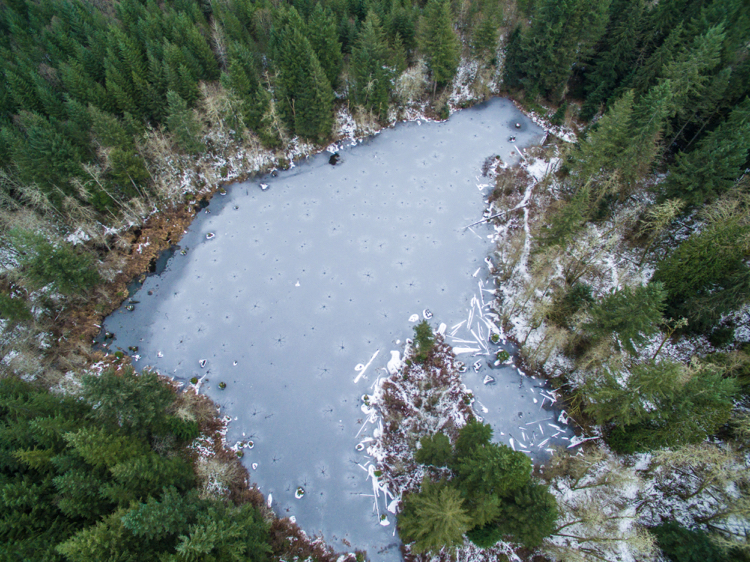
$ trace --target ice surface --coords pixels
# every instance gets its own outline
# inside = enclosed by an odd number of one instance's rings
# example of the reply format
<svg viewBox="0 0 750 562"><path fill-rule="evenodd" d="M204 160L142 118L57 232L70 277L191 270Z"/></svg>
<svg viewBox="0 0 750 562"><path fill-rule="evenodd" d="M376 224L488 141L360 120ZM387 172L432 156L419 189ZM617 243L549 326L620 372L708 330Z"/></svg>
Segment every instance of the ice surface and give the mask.
<svg viewBox="0 0 750 562"><path fill-rule="evenodd" d="M228 443L248 438L256 445L242 459L279 516L294 516L308 535L321 534L336 550L367 549L372 560L400 560L397 537L380 521L381 508L372 509L377 478L359 468L370 462L361 443L376 431L360 407L373 382L400 359L388 352L412 334L414 313L452 327L448 335L464 339L468 344L453 343L465 363L483 362L500 348L488 342L491 329L481 283L487 279L490 225L464 226L481 219L489 189L476 180L487 157L511 152L510 130L521 148L541 140L544 131L525 118L508 100L496 99L456 114L444 123L403 123L353 147L337 147L342 157L336 166L329 165L327 152L298 163L292 170L231 186L226 197L213 198L210 214L200 213L179 245L191 251L175 253L163 274L147 278L132 311L122 308L106 320L105 329L116 334L113 349L139 345L140 366L151 365L183 382L198 376L203 390L234 420L229 426ZM513 444L510 434L519 423L538 419L540 424L557 420L532 401L537 381L518 375L511 366L492 370L496 385L481 385L487 371L465 373L466 384L474 387L500 440ZM530 438L526 442L516 430L518 446L539 448L544 437ZM221 380L228 384L224 391L216 387ZM305 497L294 499L299 486Z"/></svg>

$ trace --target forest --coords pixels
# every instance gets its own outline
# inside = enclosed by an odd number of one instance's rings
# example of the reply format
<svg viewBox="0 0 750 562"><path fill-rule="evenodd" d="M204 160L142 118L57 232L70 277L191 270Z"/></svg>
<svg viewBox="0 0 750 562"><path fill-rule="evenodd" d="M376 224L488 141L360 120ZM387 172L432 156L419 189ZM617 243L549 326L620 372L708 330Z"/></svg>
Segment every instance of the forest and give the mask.
<svg viewBox="0 0 750 562"><path fill-rule="evenodd" d="M490 215L500 238L494 253L496 308L507 334L519 344L523 365L549 379L586 441L580 452L560 451L546 467L533 467L526 457L492 442L488 427L472 420L453 432L411 435L412 459L426 477L405 491L399 525L407 556L447 560L463 547L478 561L497 544L517 545L508 559L589 560L750 560L750 410L750 174L750 10L745 0L297 0L0 0L0 452L0 560L259 560L333 556L324 549L315 550L266 511L260 492L248 486L233 454L222 452L216 408L147 371L135 374L124 354L101 356L90 349L95 326L125 299L125 283L146 270L159 248L132 251L143 230L158 228L177 239L201 198L252 172L287 168L293 159L316 152L351 128L361 137L414 115L437 119L494 95L509 96L551 134L516 169L493 164ZM415 336L414 370L435 361L434 335L424 325ZM196 453L195 441L209 435L218 448L208 457Z"/></svg>

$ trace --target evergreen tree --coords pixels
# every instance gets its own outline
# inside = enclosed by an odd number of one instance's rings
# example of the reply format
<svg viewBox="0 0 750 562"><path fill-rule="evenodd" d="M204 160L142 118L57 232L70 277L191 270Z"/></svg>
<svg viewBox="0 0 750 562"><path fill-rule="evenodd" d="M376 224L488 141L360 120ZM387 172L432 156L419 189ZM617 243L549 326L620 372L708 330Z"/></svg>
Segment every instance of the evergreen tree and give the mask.
<svg viewBox="0 0 750 562"><path fill-rule="evenodd" d="M630 73L637 54L636 46L641 32L641 22L644 11L644 0L613 0L610 10L611 15L608 29L604 36L604 44L595 57L591 65L591 69L586 74L586 98L579 115L584 119L588 120L598 112L601 105L607 102L625 77Z"/></svg>
<svg viewBox="0 0 750 562"><path fill-rule="evenodd" d="M591 320L584 325L584 330L597 339L609 336L614 332L618 335L619 343L632 355L636 354L634 344L643 344L649 336L657 332L665 305L666 292L661 284L653 283L645 286L634 287L624 287L611 293L593 306L590 311Z"/></svg>
<svg viewBox="0 0 750 562"><path fill-rule="evenodd" d="M400 535L405 542L415 542L411 551L417 554L425 552L438 551L445 547L460 545L464 534L471 526L471 520L465 509L459 492L446 482L434 483L425 477L420 492L411 494L404 499L404 507L398 521Z"/></svg>
<svg viewBox="0 0 750 562"><path fill-rule="evenodd" d="M532 467L529 457L504 445L490 444L473 451L470 456L461 458L456 465L457 485L465 497L474 498L497 495L504 496L524 486L529 482Z"/></svg>
<svg viewBox="0 0 750 562"><path fill-rule="evenodd" d="M334 90L337 86L343 65L343 57L335 19L332 13L328 8L324 8L322 4L318 3L313 10L307 25L307 36L329 82Z"/></svg>
<svg viewBox="0 0 750 562"><path fill-rule="evenodd" d="M492 16L485 16L475 28L472 40L472 50L475 56L485 61L489 62L494 61L496 55L496 51L498 43L498 33L497 26Z"/></svg>
<svg viewBox="0 0 750 562"><path fill-rule="evenodd" d="M8 321L11 326L14 325L20 321L32 319L31 313L26 303L23 298L14 297L1 291L0 293L0 317Z"/></svg>
<svg viewBox="0 0 750 562"><path fill-rule="evenodd" d="M281 114L288 125L295 133L305 138L322 140L330 134L333 123L332 106L334 97L331 87L315 54L308 40L296 26L289 24L280 32L278 40L276 93Z"/></svg>
<svg viewBox="0 0 750 562"><path fill-rule="evenodd" d="M175 398L172 391L160 382L156 374L146 371L138 374L131 368L125 368L119 373L108 369L98 376L85 376L82 381L83 385L82 391L83 397L94 407L92 414L96 420L122 428L127 432L143 435L161 434L165 433L168 416L166 410Z"/></svg>
<svg viewBox="0 0 750 562"><path fill-rule="evenodd" d="M520 51L512 55L521 75L520 79L530 97L541 94L553 99L562 98L573 66L576 62L586 58L605 30L608 15L609 1L585 0L544 0L537 6L531 26L520 42L513 46Z"/></svg>
<svg viewBox="0 0 750 562"><path fill-rule="evenodd" d="M374 112L383 121L387 119L389 101L391 86L391 73L387 67L389 55L386 40L377 15L370 11L360 33L352 53L350 72L351 82L351 92L350 96L356 104Z"/></svg>
<svg viewBox="0 0 750 562"><path fill-rule="evenodd" d="M420 49L425 56L435 87L448 85L452 80L457 70L460 57L460 42L453 28L453 17L451 12L450 3L446 0L429 0L425 10L424 20L420 28L422 36Z"/></svg>
<svg viewBox="0 0 750 562"><path fill-rule="evenodd" d="M712 329L724 314L741 306L750 298L750 269L745 262L746 252L744 240L750 231L750 227L731 217L724 221L711 225L700 233L695 233L686 240L670 255L658 263L652 281L662 283L667 292L667 304L666 315L673 318L688 318L688 330L706 333Z"/></svg>
<svg viewBox="0 0 750 562"><path fill-rule="evenodd" d="M418 463L437 466L447 466L450 462L452 454L452 450L449 438L443 433L437 433L431 436L425 436L420 439L420 443L421 447L415 452L415 459Z"/></svg>
<svg viewBox="0 0 750 562"><path fill-rule="evenodd" d="M190 110L187 103L176 91L170 90L167 94L167 99L169 106L167 121L167 127L174 136L176 142L179 147L186 152L193 154L197 154L205 148L199 137L201 130L201 125L196 119L191 109Z"/></svg>
<svg viewBox="0 0 750 562"><path fill-rule="evenodd" d="M414 358L417 363L425 363L435 344L435 338L432 329L427 321L423 319L414 329L415 336L414 338L415 354Z"/></svg>
<svg viewBox="0 0 750 562"><path fill-rule="evenodd" d="M711 365L693 365L686 370L681 378L657 404L643 421L630 425L618 425L613 428L608 437L609 444L618 452L629 453L701 442L718 431L729 419L738 388L736 380L725 378L721 370Z"/></svg>
<svg viewBox="0 0 750 562"><path fill-rule="evenodd" d="M750 150L750 98L747 98L743 103L735 108L724 122L701 140L694 151L687 153L680 153L665 183L665 189L667 197L679 197L693 204L699 204L720 195L729 189L740 175Z"/></svg>
<svg viewBox="0 0 750 562"><path fill-rule="evenodd" d="M556 501L545 485L530 483L515 491L502 502L497 525L502 535L509 535L516 541L531 549L540 545L543 539L553 533L558 514Z"/></svg>
<svg viewBox="0 0 750 562"><path fill-rule="evenodd" d="M488 424L484 424L476 420L472 420L465 425L460 431L455 446L455 456L458 463L464 458L471 456L475 450L488 446L491 441L493 432L492 427Z"/></svg>
<svg viewBox="0 0 750 562"><path fill-rule="evenodd" d="M65 243L52 244L43 235L17 229L13 229L9 234L10 240L19 257L23 271L23 276L30 281L33 286L38 287L53 284L56 290L65 295L82 294L102 281L96 269L94 261L89 254L77 252L73 247Z"/></svg>

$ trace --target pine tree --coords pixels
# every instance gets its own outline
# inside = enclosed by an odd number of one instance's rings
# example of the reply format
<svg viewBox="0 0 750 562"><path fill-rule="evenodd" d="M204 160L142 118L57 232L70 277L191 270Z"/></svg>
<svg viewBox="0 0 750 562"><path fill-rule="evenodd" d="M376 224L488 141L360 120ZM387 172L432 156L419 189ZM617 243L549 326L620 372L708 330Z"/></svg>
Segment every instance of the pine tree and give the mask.
<svg viewBox="0 0 750 562"><path fill-rule="evenodd" d="M398 519L398 523L400 535L405 542L415 542L411 550L416 554L432 551L438 551L445 547L451 547L461 544L463 535L471 526L470 518L463 506L463 502L458 491L445 482L433 483L426 477L419 492L405 497L403 510Z"/></svg>
<svg viewBox="0 0 750 562"><path fill-rule="evenodd" d="M89 254L79 253L69 245L61 242L54 246L43 235L22 230L14 229L8 235L14 248L18 253L23 270L23 275L34 287L39 287L49 284L54 284L56 290L65 295L82 294L102 281L96 269L93 258Z"/></svg>
<svg viewBox="0 0 750 562"><path fill-rule="evenodd" d="M177 93L170 89L167 93L168 108L167 127L172 133L178 146L187 153L194 154L201 152L205 148L199 137L201 130L201 125L196 119L191 109L189 109L187 102Z"/></svg>
<svg viewBox="0 0 750 562"><path fill-rule="evenodd" d="M113 370L104 370L100 376L87 376L82 379L82 394L86 401L94 406L93 416L100 422L107 422L140 435L147 435L163 432L167 415L166 410L174 398L172 391L160 382L156 374L146 371L138 374L131 368L125 368L118 373Z"/></svg>
<svg viewBox="0 0 750 562"><path fill-rule="evenodd" d="M529 481L532 469L531 462L527 456L504 445L491 444L476 449L468 456L460 458L456 465L457 485L465 497L478 499L484 496L504 496L526 485Z"/></svg>
<svg viewBox="0 0 750 562"><path fill-rule="evenodd" d="M452 450L449 438L443 433L437 433L431 436L425 436L420 439L420 443L421 447L415 452L415 459L418 463L436 466L447 466L450 462L452 454Z"/></svg>
<svg viewBox="0 0 750 562"><path fill-rule="evenodd" d="M333 125L332 106L334 97L331 87L309 42L298 28L292 23L284 28L277 39L277 67L276 94L282 116L291 129L302 137L321 140L329 136ZM297 14L293 9L291 14Z"/></svg>
<svg viewBox="0 0 750 562"><path fill-rule="evenodd" d="M324 8L322 4L318 3L313 10L307 25L307 36L331 86L336 89L343 65L343 57L335 19L332 12L328 8Z"/></svg>
<svg viewBox="0 0 750 562"><path fill-rule="evenodd" d="M483 17L479 24L475 28L472 40L472 50L475 56L487 62L491 62L495 59L498 42L498 33L497 26L493 17L488 15Z"/></svg>
<svg viewBox="0 0 750 562"><path fill-rule="evenodd" d="M498 522L498 527L502 534L511 536L513 540L520 543L529 548L533 548L540 545L543 539L553 533L558 515L557 503L547 486L533 483L529 484L517 490L502 502Z"/></svg>
<svg viewBox="0 0 750 562"><path fill-rule="evenodd" d="M586 58L605 30L608 14L609 0L602 1L592 0L544 0L537 7L531 26L520 42L513 46L519 51L512 54L514 66L520 71L520 79L531 97L540 94L556 100L561 98L564 93L573 65L578 61Z"/></svg>
<svg viewBox="0 0 750 562"><path fill-rule="evenodd" d="M698 204L716 197L728 190L740 175L750 150L750 97L731 112L728 118L713 131L704 137L692 152L679 154L665 184L665 192L668 197L680 197L693 204Z"/></svg>
<svg viewBox="0 0 750 562"><path fill-rule="evenodd" d="M377 15L371 11L368 15L353 50L350 68L351 84L351 97L355 103L369 110L374 111L378 118L384 121L387 117L391 85L391 74L387 68L389 55L386 40Z"/></svg>
<svg viewBox="0 0 750 562"><path fill-rule="evenodd" d="M649 336L657 332L665 305L666 292L661 284L653 283L645 286L634 287L624 287L611 293L593 306L590 310L591 320L584 325L583 329L595 339L600 339L616 333L620 344L632 355L636 354L634 344L643 344Z"/></svg>
<svg viewBox="0 0 750 562"><path fill-rule="evenodd" d="M710 225L701 232L693 234L670 255L658 263L651 282L661 282L668 293L666 315L673 318L688 318L688 329L698 333L708 333L726 313L738 308L750 298L750 269L745 262L746 250L745 239L750 231L750 227L735 217L730 216Z"/></svg>
<svg viewBox="0 0 750 562"><path fill-rule="evenodd" d="M599 110L600 106L608 101L623 79L630 73L637 54L636 46L641 32L641 22L644 11L644 0L613 0L611 7L611 17L608 30L604 35L605 44L599 51L593 60L591 70L586 73L586 98L580 113L581 117L587 120L594 116Z"/></svg>
<svg viewBox="0 0 750 562"><path fill-rule="evenodd" d="M451 82L457 70L460 57L460 42L453 28L453 17L451 12L450 3L446 0L429 0L425 10L424 20L420 28L422 36L420 50L425 55L434 85L442 87Z"/></svg>
<svg viewBox="0 0 750 562"><path fill-rule="evenodd" d="M637 404L633 411L636 415L642 412L640 422L618 425L609 433L608 442L618 452L629 453L701 442L715 433L728 421L738 389L736 380L724 377L721 369L709 364L693 364L688 367L676 364L671 375L657 364L649 363L633 368L628 384L632 393L639 395L647 404ZM619 401L628 404L634 404L622 394ZM627 414L622 405L617 404L619 411Z"/></svg>

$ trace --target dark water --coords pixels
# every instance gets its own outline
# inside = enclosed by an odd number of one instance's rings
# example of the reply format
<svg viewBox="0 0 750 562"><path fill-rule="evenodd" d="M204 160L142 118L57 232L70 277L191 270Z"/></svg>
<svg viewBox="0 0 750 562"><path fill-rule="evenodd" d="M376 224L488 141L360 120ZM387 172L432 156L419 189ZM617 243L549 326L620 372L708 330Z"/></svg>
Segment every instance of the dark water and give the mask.
<svg viewBox="0 0 750 562"><path fill-rule="evenodd" d="M363 426L360 398L383 372L391 353L413 332L410 317L431 311L433 327L446 323L449 344L469 350L460 357L470 366L463 378L478 398L477 412L494 425L497 441L523 443L530 453L542 452L545 424L554 423L555 414L542 409L541 382L519 375L515 368L489 369L487 356L500 348L487 343L490 332L489 302L492 297L485 257L492 251L491 226L464 227L481 219L491 182L481 176L482 162L498 154L508 163L520 158L508 139L513 134L520 148L540 141L544 133L506 100L498 99L454 115L447 123L402 123L354 147L342 147L337 165L329 165L330 153L320 154L275 177L232 186L225 196L217 195L195 220L161 275L147 277L137 295L134 310L121 309L106 320L105 329L115 334L112 349L138 346L139 366L150 365L180 380L206 376L202 389L232 418L228 442L251 438L255 444L242 458L262 492L273 495L273 507L280 516L294 516L308 535L320 534L338 550L367 549L372 560L400 560L394 515L387 514L391 526L381 526L378 515L386 512L382 497L376 508L364 466L369 458L354 447L374 429ZM299 486L305 488L304 498L294 498ZM482 384L488 374L495 378L494 384ZM479 373L471 367L479 359Z"/></svg>

